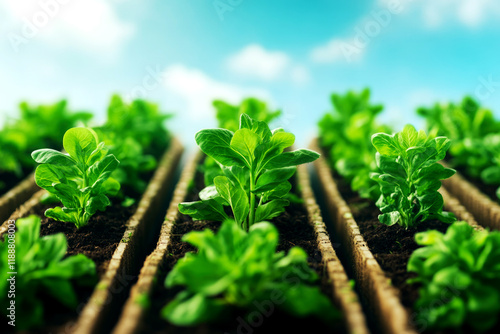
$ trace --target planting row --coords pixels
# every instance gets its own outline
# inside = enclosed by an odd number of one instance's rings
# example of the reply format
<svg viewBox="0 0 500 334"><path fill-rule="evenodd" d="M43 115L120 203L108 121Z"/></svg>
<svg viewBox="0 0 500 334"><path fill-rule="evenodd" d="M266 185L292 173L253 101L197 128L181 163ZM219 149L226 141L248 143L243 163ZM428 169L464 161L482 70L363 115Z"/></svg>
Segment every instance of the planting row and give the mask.
<svg viewBox="0 0 500 334"><path fill-rule="evenodd" d="M280 128L272 130L268 125L281 114L255 99L245 99L239 107L215 100L219 128L199 130L194 138L200 149L186 166L167 209L169 188L183 149L161 124L166 117L154 105L139 100L129 104L113 96L105 125L92 128L70 126L51 147L30 147L32 160L38 164L34 174L5 194L0 211L7 216L37 189L30 181L43 188L17 209L1 227L2 305L7 312L4 331L29 330L36 332L115 333L161 332L248 333L307 328L316 332L355 333L381 332L404 333L451 331L497 332L500 309L500 232L489 232L476 223L494 227L494 222L461 205L477 207L450 185L451 194L441 187L441 180L457 180L450 153L457 143L433 129L429 134L408 125L394 135L388 126L379 125L375 117L383 108L369 104L369 91L331 96L335 109L320 121L319 136L308 149L293 150L294 135ZM328 219L323 219L312 190L305 163L314 163ZM331 244L339 244L339 258Z"/></svg>

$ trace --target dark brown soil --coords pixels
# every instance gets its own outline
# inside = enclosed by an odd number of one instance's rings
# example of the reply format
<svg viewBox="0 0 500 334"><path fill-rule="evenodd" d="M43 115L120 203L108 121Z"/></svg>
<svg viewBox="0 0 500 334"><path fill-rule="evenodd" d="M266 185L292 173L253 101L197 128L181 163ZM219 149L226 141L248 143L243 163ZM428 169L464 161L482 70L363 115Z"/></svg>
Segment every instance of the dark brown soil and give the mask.
<svg viewBox="0 0 500 334"><path fill-rule="evenodd" d="M186 252L193 252L197 250L190 245L181 241L182 236L189 231L198 231L209 228L216 232L221 224L217 222L200 221L194 222L190 217L181 214L181 218L172 229L173 237L169 249L167 258L161 269L161 273L151 301L151 307L148 312L148 319L144 323L141 333L204 333L208 334L217 333L258 333L295 332L299 329L307 328L313 333L330 333L332 330L314 318L296 318L276 310L269 317L265 317L261 325L255 328L251 326L245 328L241 323L246 317L246 312L242 310L234 310L228 315L223 323L194 327L177 327L169 324L159 316L161 309L183 288L166 289L163 284L167 274L173 267L178 260L184 256ZM293 204L288 207L286 212L272 221L280 232L280 243L277 251L288 251L291 247L298 246L303 248L309 256L308 263L322 277L323 271L322 258L315 242L316 238L313 227L309 225L305 208L301 205ZM199 190L203 185L203 176L197 172L195 185L188 196L188 200L195 200L197 196L195 189ZM318 283L324 293L329 293L330 286L326 280ZM345 332L339 325L332 331L334 332Z"/></svg>

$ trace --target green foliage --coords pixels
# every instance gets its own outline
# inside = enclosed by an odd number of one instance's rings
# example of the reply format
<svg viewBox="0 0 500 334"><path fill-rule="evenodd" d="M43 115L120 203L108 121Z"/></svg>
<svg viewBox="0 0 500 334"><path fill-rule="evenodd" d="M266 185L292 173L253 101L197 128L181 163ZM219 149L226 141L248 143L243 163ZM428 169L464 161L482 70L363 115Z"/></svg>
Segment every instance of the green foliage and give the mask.
<svg viewBox="0 0 500 334"><path fill-rule="evenodd" d="M273 307L279 308L295 316L316 316L330 323L340 315L334 308L328 298L321 293L318 287L311 284L318 278L316 273L307 266L307 255L301 248L293 247L286 256L284 252L275 253L278 243L278 231L272 224L265 222L254 224L247 233L231 220L226 220L216 235L209 229L199 232L190 232L183 237L183 241L187 242L198 248L198 253L187 253L185 257L179 260L167 277L165 284L169 288L176 286L185 286L185 290L181 291L162 311L163 317L175 325L187 326L216 321L231 311L231 307L253 310L256 304L272 303Z"/></svg>
<svg viewBox="0 0 500 334"><path fill-rule="evenodd" d="M23 177L24 173L35 167L35 165L29 155L32 151L44 147L48 147L56 149L60 149L60 139L66 130L77 125L82 122L86 122L91 119L92 114L84 112L73 113L68 110L66 101L63 100L52 105L47 105L31 106L24 102L20 104L20 112L19 119L8 120L5 126L0 132L0 172L8 172L13 174L18 177Z"/></svg>
<svg viewBox="0 0 500 334"><path fill-rule="evenodd" d="M344 95L332 94L331 99L334 108L333 112L327 114L319 121L320 144L330 152L329 158L332 166L344 179L350 182L352 190L359 192L360 196L375 200L380 196L379 188L375 182L369 178L369 173L377 170L375 159L375 150L370 141L371 134L379 132L391 132L388 127L377 124L376 117L382 111L383 106L370 104L370 89L365 89L359 93L350 91Z"/></svg>
<svg viewBox="0 0 500 334"><path fill-rule="evenodd" d="M120 162L112 154L108 154L103 142L99 143L96 133L92 130L87 128L71 128L64 134L63 143L66 154L50 149L41 149L33 152L32 157L39 165L35 172L35 180L38 185L57 197L62 203L64 207L57 207L46 210L45 215L56 220L73 223L79 228L86 225L91 216L98 210L104 211L106 207L110 205L110 201L106 195L115 195L120 188L120 184L110 176Z"/></svg>
<svg viewBox="0 0 500 334"><path fill-rule="evenodd" d="M0 244L0 262L2 270L0 272L0 304L4 313L10 305L11 300L15 300L16 316L16 329L25 330L43 325L44 319L44 302L47 303L51 299L55 300L65 307L76 309L79 301L73 288L74 284L87 285L95 283L97 276L94 262L82 254L65 257L67 246L66 237L61 233L40 237L40 218L36 216L30 216L16 221L17 231L12 239L8 234L5 241ZM9 251L15 243L15 265L14 270L9 269L11 264L8 260ZM18 272L15 276L15 295L10 295L10 271Z"/></svg>
<svg viewBox="0 0 500 334"><path fill-rule="evenodd" d="M119 95L114 95L111 99L108 109L106 122L103 126L95 129L100 139L104 141L110 152L119 160L120 164L112 176L124 187L132 189L136 194L143 194L147 184L144 176L156 168L161 154L167 149L170 140L169 133L164 125L165 121L170 115L162 113L156 105L143 100L135 100L129 104L125 103Z"/></svg>
<svg viewBox="0 0 500 334"><path fill-rule="evenodd" d="M224 210L224 206L230 206L236 221L247 229L255 223L276 217L284 211L289 202L285 197L292 187L288 180L294 173L297 165L314 161L319 157L318 153L305 149L288 152L283 152L285 148L292 146L295 140L294 135L286 132L280 128L271 131L265 122L254 120L242 113L240 120L240 129L234 132L224 129L208 129L199 131L195 137L197 143L205 154L215 160L222 169L223 175L217 176L213 179L213 185L207 187L200 192L200 201L180 204L179 208L182 213L189 215L196 220L209 220L222 221L228 218Z"/></svg>
<svg viewBox="0 0 500 334"><path fill-rule="evenodd" d="M491 111L481 107L475 100L467 96L458 104L449 103L447 104L436 104L430 108L420 108L416 111L426 118L429 129L438 134L448 137L452 142L450 149L450 162L452 166L463 168L470 177L477 178L488 184L500 185L500 175L495 171L500 170L500 165L498 159L498 145L499 139L495 139L500 131L500 122L496 119Z"/></svg>
<svg viewBox="0 0 500 334"><path fill-rule="evenodd" d="M244 113L251 117L252 119L268 123L280 116L281 112L280 110L274 111L270 111L267 106L266 103L255 98L248 98L243 100L239 106L234 106L218 99L212 102L216 110L216 117L218 121L218 127L230 130L234 132L239 129L239 121L240 115Z"/></svg>
<svg viewBox="0 0 500 334"><path fill-rule="evenodd" d="M410 258L407 271L416 272L418 276L411 282L421 283L420 296L414 307L419 311L418 317L427 323L434 329L441 330L452 328L459 328L466 324L478 332L483 332L491 328L497 323L500 313L500 232L476 231L465 222L457 222L449 227L446 234L433 230L416 234L416 242L423 247L414 251Z"/></svg>
<svg viewBox="0 0 500 334"><path fill-rule="evenodd" d="M451 142L445 137L430 138L423 130L417 132L413 126L407 124L402 131L393 135L381 133L372 135L372 142L377 151L376 160L381 173L374 173L370 176L380 185L381 195L376 204L380 209L382 213L379 217L380 222L389 226L397 223L406 228L412 227L419 223L429 219L436 219L450 223L456 220L451 213L442 211L443 205L443 199L438 190L441 186L441 180L450 177L456 172L452 169L444 167L437 162L443 159Z"/></svg>
<svg viewBox="0 0 500 334"><path fill-rule="evenodd" d="M239 129L239 121L242 113L244 113L251 117L252 119L269 123L281 115L281 110L271 111L267 107L266 103L255 98L248 98L243 100L239 106L234 106L218 99L212 102L216 110L216 117L218 121L218 127L235 132ZM223 173L216 161L209 157L207 157L204 162L203 168L205 183L206 186L212 185L215 177L223 175Z"/></svg>

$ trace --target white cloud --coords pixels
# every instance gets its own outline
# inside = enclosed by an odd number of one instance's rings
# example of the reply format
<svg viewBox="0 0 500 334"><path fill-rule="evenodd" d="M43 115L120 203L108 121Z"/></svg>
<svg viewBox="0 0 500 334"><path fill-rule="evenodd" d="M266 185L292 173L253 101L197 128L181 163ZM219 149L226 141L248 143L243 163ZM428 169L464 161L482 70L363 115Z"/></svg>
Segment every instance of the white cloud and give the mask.
<svg viewBox="0 0 500 334"><path fill-rule="evenodd" d="M105 0L87 0L83 1L65 0L27 0L23 1L15 0L4 0L0 6L6 16L7 32L12 44L13 35L21 37L25 42L16 45L21 52L28 42L39 41L49 45L64 48L71 48L91 53L105 59L113 59L121 50L130 37L134 34L135 29L133 25L120 19L116 12L117 5Z"/></svg>
<svg viewBox="0 0 500 334"><path fill-rule="evenodd" d="M400 0L401 5L406 13L413 13L421 16L425 25L429 28L436 28L450 21L456 21L464 25L471 27L475 27L485 23L489 20L500 18L500 1L496 0L422 0L418 1L406 0ZM394 0L377 0L383 6L388 6L390 2L394 2Z"/></svg>
<svg viewBox="0 0 500 334"><path fill-rule="evenodd" d="M310 81L310 74L307 68L302 65L294 63L289 55L284 52L278 51L270 51L257 44L251 44L227 58L226 66L232 73L242 77L260 80L267 82L282 80L290 80L296 84L304 84Z"/></svg>
<svg viewBox="0 0 500 334"><path fill-rule="evenodd" d="M229 57L227 61L227 65L230 70L235 73L244 76L270 81L274 80L280 77L291 63L290 59L286 53L277 51L268 51L258 44L251 44L246 47L237 53Z"/></svg>
<svg viewBox="0 0 500 334"><path fill-rule="evenodd" d="M163 83L168 93L173 95L183 100L185 109L183 111L187 113L191 121L198 121L212 119L214 114L212 103L213 99L222 99L230 103L236 104L240 103L243 98L250 96L254 96L270 101L270 94L266 91L261 89L249 87L241 87L215 80L199 70L187 67L181 64L175 64L168 67L163 73Z"/></svg>
<svg viewBox="0 0 500 334"><path fill-rule="evenodd" d="M310 54L310 58L317 63L329 63L342 62L346 61L348 62L357 61L361 59L364 52L366 45L361 43L357 43L355 39L350 40L335 38L324 44L319 46L313 49Z"/></svg>

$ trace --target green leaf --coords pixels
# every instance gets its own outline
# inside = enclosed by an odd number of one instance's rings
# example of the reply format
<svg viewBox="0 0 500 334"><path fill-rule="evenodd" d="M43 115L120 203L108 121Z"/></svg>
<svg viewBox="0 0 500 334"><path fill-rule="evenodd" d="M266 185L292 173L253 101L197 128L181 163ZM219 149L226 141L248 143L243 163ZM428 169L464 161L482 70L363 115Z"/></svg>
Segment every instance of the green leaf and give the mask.
<svg viewBox="0 0 500 334"><path fill-rule="evenodd" d="M73 166L76 162L68 155L62 153L58 151L50 149L41 149L39 150L33 151L31 155L34 160L38 163L50 164L62 166Z"/></svg>
<svg viewBox="0 0 500 334"><path fill-rule="evenodd" d="M384 133L377 133L372 136L372 141L373 145L380 154L384 156L398 156L400 152L400 149L398 145L395 141L393 136L388 135Z"/></svg>
<svg viewBox="0 0 500 334"><path fill-rule="evenodd" d="M200 131L195 135L195 139L201 150L219 163L226 166L234 166L245 167L245 162L241 156L231 149L231 141L233 137L233 133L231 131L223 129L209 129Z"/></svg>
<svg viewBox="0 0 500 334"><path fill-rule="evenodd" d="M214 179L214 184L219 194L223 198L228 202L232 209L235 217L236 222L240 224L247 219L249 212L249 200L247 195L245 191L239 186L235 186L227 177L223 176L219 176Z"/></svg>
<svg viewBox="0 0 500 334"><path fill-rule="evenodd" d="M93 151L97 148L98 141L97 134L92 130L88 128L73 128L66 131L66 132L63 138L63 146L65 150L69 153L69 155L82 164L85 164Z"/></svg>
<svg viewBox="0 0 500 334"><path fill-rule="evenodd" d="M240 129L234 133L234 135L231 140L230 145L231 149L238 154L245 163L246 167L252 168L253 162L255 157L254 154L256 148L261 142L261 138L255 133L250 130L246 129Z"/></svg>
<svg viewBox="0 0 500 334"><path fill-rule="evenodd" d="M208 298L200 294L191 295L187 294L179 294L175 299L162 309L162 316L171 323L178 326L192 326L213 321L215 319L225 312L225 306L219 302Z"/></svg>
<svg viewBox="0 0 500 334"><path fill-rule="evenodd" d="M256 185L255 193L260 193L265 192L271 190L275 188L280 184L289 179L293 176L296 171L296 166L288 167L266 170L258 179Z"/></svg>
<svg viewBox="0 0 500 334"><path fill-rule="evenodd" d="M179 211L184 214L191 216L195 220L203 220L222 221L228 218L227 214L224 212L224 208L220 203L213 199L205 201L189 202L179 203Z"/></svg>
<svg viewBox="0 0 500 334"><path fill-rule="evenodd" d="M281 168L300 165L301 164L309 163L319 158L320 156L319 154L313 151L306 149L300 149L295 151L283 153L271 159L265 166L266 169L272 169Z"/></svg>
<svg viewBox="0 0 500 334"><path fill-rule="evenodd" d="M289 205L289 201L282 199L274 199L267 203L259 206L256 211L256 215L255 218L256 222L260 222L277 217L283 212L285 211L285 207Z"/></svg>
<svg viewBox="0 0 500 334"><path fill-rule="evenodd" d="M396 211L392 211L394 212L385 213L378 216L380 222L388 226L391 226L399 222L400 218L401 218L400 213Z"/></svg>

